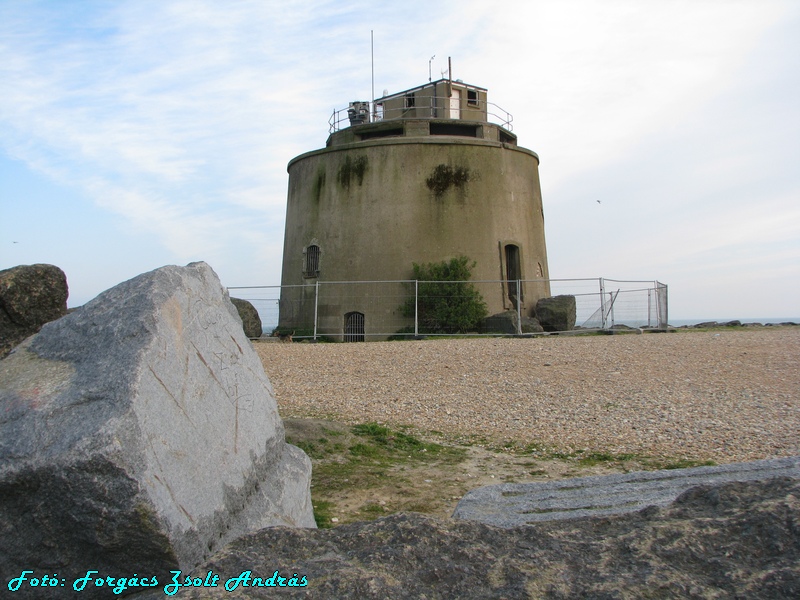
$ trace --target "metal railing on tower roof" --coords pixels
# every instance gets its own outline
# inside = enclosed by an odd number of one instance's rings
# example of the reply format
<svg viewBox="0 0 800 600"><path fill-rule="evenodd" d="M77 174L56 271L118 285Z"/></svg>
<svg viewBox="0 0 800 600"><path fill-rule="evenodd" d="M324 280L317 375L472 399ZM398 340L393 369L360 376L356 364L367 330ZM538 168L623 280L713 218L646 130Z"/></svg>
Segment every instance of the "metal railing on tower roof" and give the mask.
<svg viewBox="0 0 800 600"><path fill-rule="evenodd" d="M469 101L465 107L460 107L456 112L458 116L454 117L449 106L451 98L444 96L421 96L416 98L414 106L393 106L378 102L358 101L351 102L347 108L334 109L329 121L329 134L351 126L395 120L408 119L446 119L487 122L504 128L509 131L513 131L513 116L506 110L493 103L481 100ZM469 115L480 115L481 119L470 119Z"/></svg>

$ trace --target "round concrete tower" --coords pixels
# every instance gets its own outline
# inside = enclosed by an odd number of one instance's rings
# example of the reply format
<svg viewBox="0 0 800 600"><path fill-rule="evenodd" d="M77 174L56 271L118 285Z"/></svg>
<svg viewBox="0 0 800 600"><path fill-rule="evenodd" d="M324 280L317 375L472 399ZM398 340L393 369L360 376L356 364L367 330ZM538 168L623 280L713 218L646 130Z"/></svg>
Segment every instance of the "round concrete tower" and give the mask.
<svg viewBox="0 0 800 600"><path fill-rule="evenodd" d="M339 339L363 339L399 330L404 318L397 309L402 301L378 303L376 289L330 283L411 280L414 263L440 262L463 254L476 263L471 280L483 282L478 286L491 315L516 308L517 297L523 314L530 315L539 297L550 296L542 203L538 172L539 158L534 152L518 146L510 125L511 116L488 103L484 89L445 79L378 99L373 103L355 102L347 109L333 113L327 147L295 157L288 165L289 183L283 260L280 329L305 331L315 322L319 333Z"/></svg>

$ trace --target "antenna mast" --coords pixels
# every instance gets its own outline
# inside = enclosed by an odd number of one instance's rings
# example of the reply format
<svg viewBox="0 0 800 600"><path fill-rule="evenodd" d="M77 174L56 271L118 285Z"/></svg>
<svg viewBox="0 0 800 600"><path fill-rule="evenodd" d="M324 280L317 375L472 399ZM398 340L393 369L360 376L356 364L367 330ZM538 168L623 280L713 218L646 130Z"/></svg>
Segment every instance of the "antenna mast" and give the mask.
<svg viewBox="0 0 800 600"><path fill-rule="evenodd" d="M370 103L373 120L374 122L375 114L375 110L374 99L375 95L374 88L374 34L372 29L371 31L371 92Z"/></svg>

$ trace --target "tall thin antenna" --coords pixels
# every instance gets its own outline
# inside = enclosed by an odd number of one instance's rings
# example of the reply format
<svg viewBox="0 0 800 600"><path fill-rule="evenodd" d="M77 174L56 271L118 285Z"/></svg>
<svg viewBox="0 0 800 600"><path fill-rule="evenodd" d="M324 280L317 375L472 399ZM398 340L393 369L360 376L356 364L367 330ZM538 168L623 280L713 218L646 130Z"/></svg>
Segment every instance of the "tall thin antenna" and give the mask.
<svg viewBox="0 0 800 600"><path fill-rule="evenodd" d="M374 101L375 97L374 84L374 34L372 29L371 32L371 76L372 82L370 103L372 115L374 121L375 114L375 110Z"/></svg>
<svg viewBox="0 0 800 600"><path fill-rule="evenodd" d="M429 82L433 81L432 80L431 64L434 59L435 59L435 55L434 55L430 58L429 63Z"/></svg>

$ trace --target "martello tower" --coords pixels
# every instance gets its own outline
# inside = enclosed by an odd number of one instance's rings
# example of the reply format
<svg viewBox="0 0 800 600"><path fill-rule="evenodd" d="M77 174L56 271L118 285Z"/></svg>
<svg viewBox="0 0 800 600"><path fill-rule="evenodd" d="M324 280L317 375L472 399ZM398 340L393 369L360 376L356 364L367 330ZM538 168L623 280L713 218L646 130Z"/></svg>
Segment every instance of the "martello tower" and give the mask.
<svg viewBox="0 0 800 600"><path fill-rule="evenodd" d="M496 282L480 288L491 315L515 308L518 298L523 314L530 316L538 299L550 295L537 153L519 146L511 125L512 116L487 101L487 89L448 79L443 79L368 102L351 102L349 108L333 113L327 147L295 157L288 165L289 183L283 260L280 328L287 330L306 328L316 314L320 332L341 339L363 339L363 334L392 332L399 316L385 305L379 308L369 294L354 294L352 286L325 285L325 297L318 296L312 283L401 280L412 279L413 263L439 262L463 254L476 262L472 280Z"/></svg>

